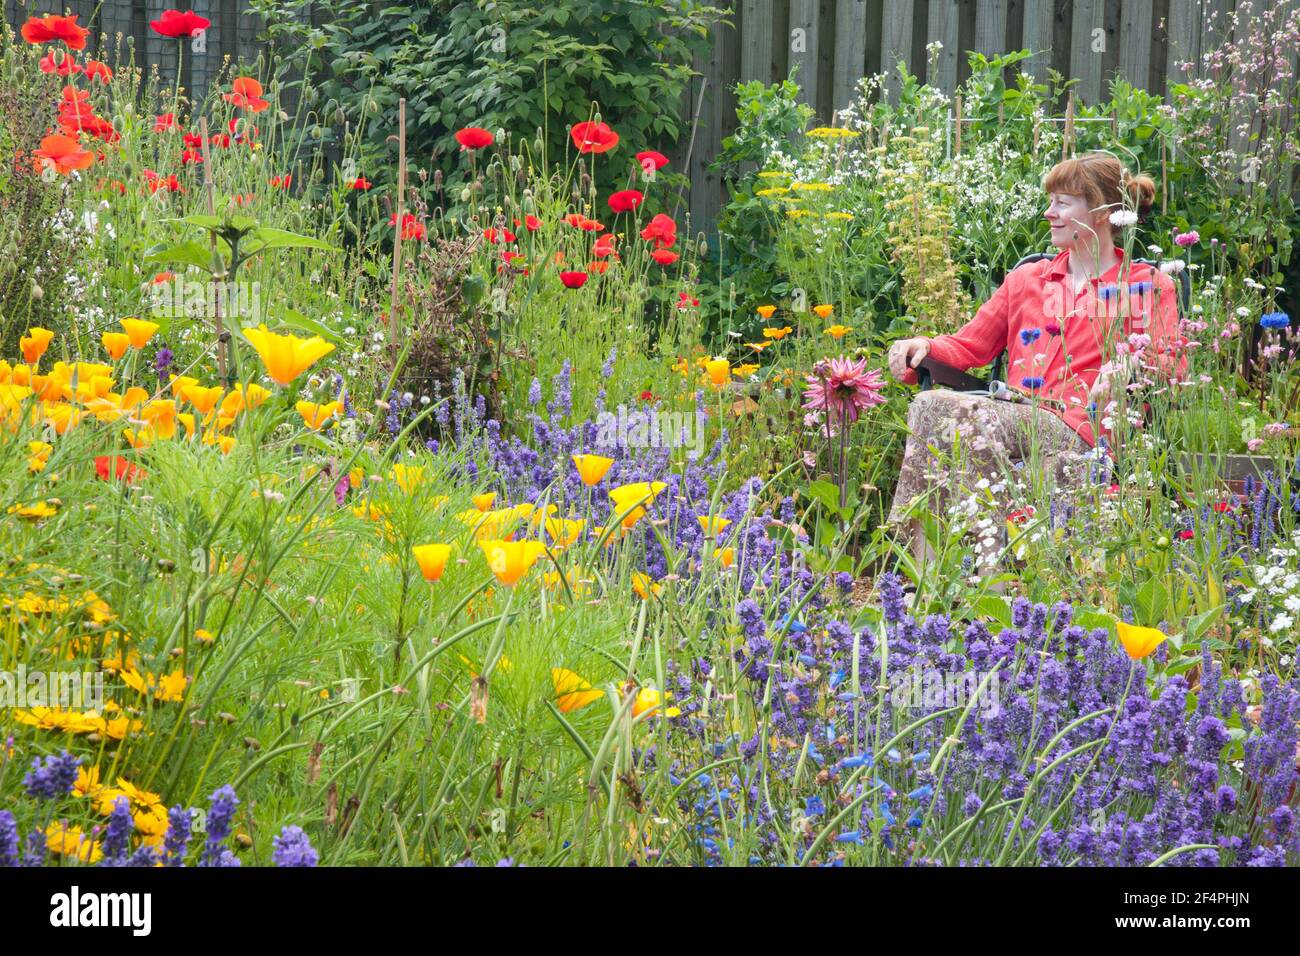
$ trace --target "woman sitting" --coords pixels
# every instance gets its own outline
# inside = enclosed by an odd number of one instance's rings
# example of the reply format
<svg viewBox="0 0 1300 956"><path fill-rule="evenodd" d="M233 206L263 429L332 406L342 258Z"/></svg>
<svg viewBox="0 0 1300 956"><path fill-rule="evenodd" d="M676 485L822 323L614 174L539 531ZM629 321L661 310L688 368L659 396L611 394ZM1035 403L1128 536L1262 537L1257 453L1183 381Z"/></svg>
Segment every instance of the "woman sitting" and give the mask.
<svg viewBox="0 0 1300 956"><path fill-rule="evenodd" d="M1134 176L1113 155L1097 152L1062 161L1045 176L1051 240L1060 254L1013 269L972 320L952 335L908 338L894 343L887 354L890 371L900 382L915 383L917 366L927 357L962 371L986 365L1006 351L1006 401L978 393L935 389L919 392L909 407L909 434L889 521L895 527L904 523L918 561L925 555L925 539L913 509L919 497L928 496L927 511L944 516L956 492L992 503L996 513L981 533L980 564L986 569L996 563L1007 517L1018 505L1008 479L1017 462L1037 457L1037 473L1065 488L1083 482L1099 447L1109 453L1110 391L1143 369L1167 376L1183 372L1175 291L1171 278L1150 265L1129 261L1115 242L1116 224L1147 216L1154 198L1155 186L1148 176ZM962 461L958 469L944 468L935 453L948 457L959 437Z"/></svg>

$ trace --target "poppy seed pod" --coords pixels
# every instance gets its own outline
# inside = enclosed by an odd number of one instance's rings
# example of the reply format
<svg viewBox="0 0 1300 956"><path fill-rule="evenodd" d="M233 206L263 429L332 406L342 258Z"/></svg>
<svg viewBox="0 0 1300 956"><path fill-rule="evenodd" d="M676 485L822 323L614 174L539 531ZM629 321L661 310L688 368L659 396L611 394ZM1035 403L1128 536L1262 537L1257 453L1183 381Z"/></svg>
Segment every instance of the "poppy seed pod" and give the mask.
<svg viewBox="0 0 1300 956"><path fill-rule="evenodd" d="M467 186L460 191L459 197L461 202L468 202L471 196L471 189Z"/></svg>
<svg viewBox="0 0 1300 956"><path fill-rule="evenodd" d="M39 301L44 297L43 289L37 284L34 281L31 286L30 298L34 301Z"/></svg>
<svg viewBox="0 0 1300 956"><path fill-rule="evenodd" d="M260 750L261 744L255 737L245 737L243 742L248 749L255 751Z"/></svg>
<svg viewBox="0 0 1300 956"><path fill-rule="evenodd" d="M434 170L433 181L435 189L441 191L443 184L443 173L441 169Z"/></svg>
<svg viewBox="0 0 1300 956"><path fill-rule="evenodd" d="M169 559L163 558L157 559L157 567L160 573L169 574L175 571L175 563Z"/></svg>
<svg viewBox="0 0 1300 956"><path fill-rule="evenodd" d="M335 111L335 122L343 126L347 121L347 117L345 112L340 105Z"/></svg>

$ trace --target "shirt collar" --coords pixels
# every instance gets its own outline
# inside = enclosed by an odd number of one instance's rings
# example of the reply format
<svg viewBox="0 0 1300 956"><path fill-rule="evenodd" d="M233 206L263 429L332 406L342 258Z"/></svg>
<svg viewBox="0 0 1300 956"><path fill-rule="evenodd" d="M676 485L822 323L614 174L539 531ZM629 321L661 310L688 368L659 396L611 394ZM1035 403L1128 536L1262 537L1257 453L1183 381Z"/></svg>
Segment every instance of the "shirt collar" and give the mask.
<svg viewBox="0 0 1300 956"><path fill-rule="evenodd" d="M1062 278L1068 274L1070 250L1066 249L1059 253L1053 260L1047 272L1047 277ZM1113 247L1118 263L1103 275L1098 277L1098 281L1114 281L1118 278L1119 274L1125 263L1125 253L1120 247Z"/></svg>

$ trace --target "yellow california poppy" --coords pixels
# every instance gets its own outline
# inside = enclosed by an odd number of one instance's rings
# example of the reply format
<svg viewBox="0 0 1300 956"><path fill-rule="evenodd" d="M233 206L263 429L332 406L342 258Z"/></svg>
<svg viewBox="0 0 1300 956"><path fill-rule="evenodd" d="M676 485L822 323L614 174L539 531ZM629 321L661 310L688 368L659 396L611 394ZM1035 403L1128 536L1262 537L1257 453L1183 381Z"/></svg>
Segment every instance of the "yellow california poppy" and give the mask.
<svg viewBox="0 0 1300 956"><path fill-rule="evenodd" d="M828 318L834 312L834 306L829 304L820 304L813 307L813 311L822 319Z"/></svg>
<svg viewBox="0 0 1300 956"><path fill-rule="evenodd" d="M705 369L713 385L719 387L723 386L729 381L731 369L730 362L723 358L715 358L705 363Z"/></svg>
<svg viewBox="0 0 1300 956"><path fill-rule="evenodd" d="M765 320L769 320L776 311L776 307L773 305L763 305L756 308L756 312Z"/></svg>
<svg viewBox="0 0 1300 956"><path fill-rule="evenodd" d="M625 529L631 529L646 513L646 506L653 503L655 497L668 486L663 482L637 482L619 486L608 492L616 507L616 513L623 514L622 525Z"/></svg>
<svg viewBox="0 0 1300 956"><path fill-rule="evenodd" d="M490 510L496 499L496 492L488 492L475 495L471 498L476 510L480 512L486 512Z"/></svg>
<svg viewBox="0 0 1300 956"><path fill-rule="evenodd" d="M574 454L572 459L582 481L589 487L597 484L601 481L612 466L615 461L611 458L590 454Z"/></svg>
<svg viewBox="0 0 1300 956"><path fill-rule="evenodd" d="M1122 621L1116 621L1116 629L1129 657L1135 660L1145 658L1154 652L1160 644L1167 640L1167 636L1157 629L1132 625Z"/></svg>
<svg viewBox="0 0 1300 956"><path fill-rule="evenodd" d="M329 420L342 412L342 403L337 401L326 403L315 403L304 401L300 401L295 404L295 408L302 417L307 427L318 432Z"/></svg>
<svg viewBox="0 0 1300 956"><path fill-rule="evenodd" d="M604 696L603 690L593 688L589 682L574 672L563 668L553 668L551 673L556 699L556 707L564 714L581 709Z"/></svg>
<svg viewBox="0 0 1300 956"><path fill-rule="evenodd" d="M538 541L509 541L500 539L479 541L491 570L499 582L507 586L512 586L518 583L544 552L544 546Z"/></svg>
<svg viewBox="0 0 1300 956"><path fill-rule="evenodd" d="M710 537L714 537L721 533L726 527L732 523L730 519L716 516L704 515L699 515L697 519L706 535Z"/></svg>
<svg viewBox="0 0 1300 956"><path fill-rule="evenodd" d="M451 551L450 545L442 544L415 545L412 550L426 581L437 582L443 574L450 557Z"/></svg>
<svg viewBox="0 0 1300 956"><path fill-rule="evenodd" d="M142 349L149 341L159 328L157 323L135 318L120 319L120 324L128 337L130 345L137 349Z"/></svg>
<svg viewBox="0 0 1300 956"><path fill-rule="evenodd" d="M216 405L221 398L224 390L218 386L208 387L196 384L185 387L180 396L191 403L201 415L207 415Z"/></svg>
<svg viewBox="0 0 1300 956"><path fill-rule="evenodd" d="M101 338L102 344L112 360L116 361L122 358L130 344L129 336L123 332L103 332Z"/></svg>
<svg viewBox="0 0 1300 956"><path fill-rule="evenodd" d="M322 357L334 350L335 346L317 335L303 340L292 335L272 333L263 324L256 328L244 328L243 333L256 350L269 376L281 385L289 384Z"/></svg>

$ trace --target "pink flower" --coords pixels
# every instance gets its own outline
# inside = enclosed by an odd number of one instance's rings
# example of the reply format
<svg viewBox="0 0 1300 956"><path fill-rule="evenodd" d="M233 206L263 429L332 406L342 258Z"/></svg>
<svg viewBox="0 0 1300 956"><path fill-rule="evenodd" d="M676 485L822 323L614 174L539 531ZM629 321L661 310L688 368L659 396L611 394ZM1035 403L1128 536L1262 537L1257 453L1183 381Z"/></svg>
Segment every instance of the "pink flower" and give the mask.
<svg viewBox="0 0 1300 956"><path fill-rule="evenodd" d="M1199 233L1195 230L1191 230L1187 232L1177 234L1174 238L1175 244L1181 247L1187 248L1199 242L1200 238Z"/></svg>
<svg viewBox="0 0 1300 956"><path fill-rule="evenodd" d="M1264 440L1260 438L1249 439L1247 443L1247 449L1250 453L1256 451L1260 446L1264 444Z"/></svg>
<svg viewBox="0 0 1300 956"><path fill-rule="evenodd" d="M803 409L824 409L832 423L839 421L856 422L861 412L868 408L884 403L883 391L885 383L879 370L867 371L865 358L854 362L843 357L820 362L813 368L816 374L807 377L808 387L805 391Z"/></svg>

